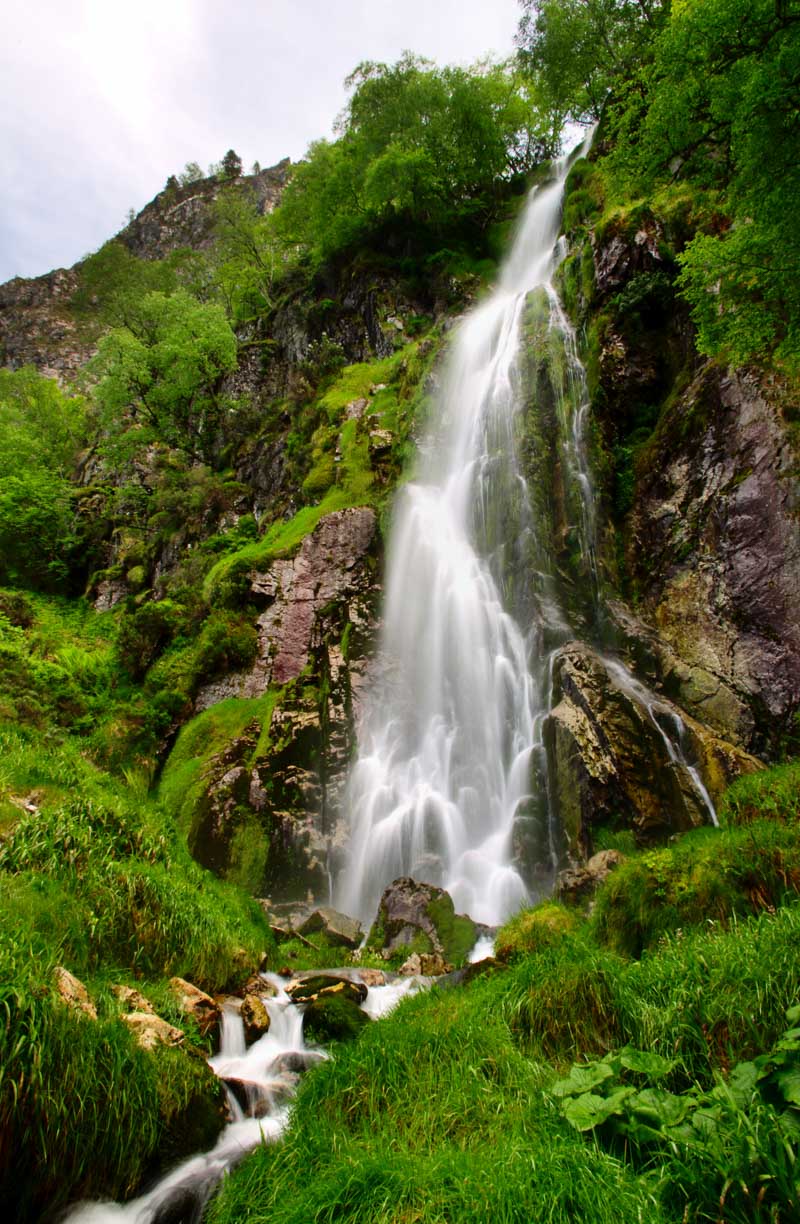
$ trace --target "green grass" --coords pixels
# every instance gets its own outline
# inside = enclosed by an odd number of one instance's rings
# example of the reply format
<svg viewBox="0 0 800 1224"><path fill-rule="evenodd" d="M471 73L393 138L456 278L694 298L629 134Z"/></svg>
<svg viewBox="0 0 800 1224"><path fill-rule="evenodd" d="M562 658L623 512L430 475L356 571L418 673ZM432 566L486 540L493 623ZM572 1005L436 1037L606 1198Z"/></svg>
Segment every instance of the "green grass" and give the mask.
<svg viewBox="0 0 800 1224"><path fill-rule="evenodd" d="M9 1217L25 1222L78 1197L128 1196L159 1163L210 1145L219 1126L218 1089L201 1056L186 1049L145 1053L136 1047L108 987L114 982L135 984L163 1007L167 978L176 973L215 993L241 982L256 968L273 941L262 912L252 898L218 880L192 861L165 808L148 796L146 783L131 774L131 785L101 772L81 751L82 743L55 731L0 725L0 795L15 813L0 839L0 1202ZM53 969L60 963L84 981L100 1012L96 1022L67 1009L55 995ZM32 812L10 803L9 798L29 796L36 805Z"/></svg>
<svg viewBox="0 0 800 1224"><path fill-rule="evenodd" d="M555 1113L542 1107L542 1088L549 1075L519 1053L497 1011L495 991L478 982L468 990L434 993L407 1001L393 1016L370 1026L354 1044L337 1047L335 1060L310 1073L303 1081L287 1140L257 1152L224 1185L210 1212L210 1220L303 1224L327 1222L468 1221L659 1221L662 1217L649 1189L631 1178L619 1161L583 1143Z"/></svg>
<svg viewBox="0 0 800 1224"><path fill-rule="evenodd" d="M647 851L628 860L614 871L597 898L594 920L599 938L606 944L628 954L639 955L643 949L653 946L663 935L709 921L725 923L733 918L769 909L800 892L800 843L795 830L772 819L758 819L746 825L724 829L699 829L686 834L675 845Z"/></svg>

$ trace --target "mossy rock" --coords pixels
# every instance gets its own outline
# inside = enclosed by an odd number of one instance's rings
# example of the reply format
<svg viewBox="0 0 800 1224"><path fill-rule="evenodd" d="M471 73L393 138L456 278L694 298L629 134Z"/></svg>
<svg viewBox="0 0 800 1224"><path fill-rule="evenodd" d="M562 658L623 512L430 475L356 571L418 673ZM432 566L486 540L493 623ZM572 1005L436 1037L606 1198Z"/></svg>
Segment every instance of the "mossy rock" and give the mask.
<svg viewBox="0 0 800 1224"><path fill-rule="evenodd" d="M507 963L519 956L529 955L554 946L577 929L578 921L576 916L558 903L547 901L532 909L523 910L507 922L499 931L496 939L495 956L498 961Z"/></svg>
<svg viewBox="0 0 800 1224"><path fill-rule="evenodd" d="M369 1022L369 1017L351 998L339 994L335 995L320 995L309 1004L303 1017L303 1031L306 1039L315 1042L323 1042L333 1040L343 1041L355 1039Z"/></svg>

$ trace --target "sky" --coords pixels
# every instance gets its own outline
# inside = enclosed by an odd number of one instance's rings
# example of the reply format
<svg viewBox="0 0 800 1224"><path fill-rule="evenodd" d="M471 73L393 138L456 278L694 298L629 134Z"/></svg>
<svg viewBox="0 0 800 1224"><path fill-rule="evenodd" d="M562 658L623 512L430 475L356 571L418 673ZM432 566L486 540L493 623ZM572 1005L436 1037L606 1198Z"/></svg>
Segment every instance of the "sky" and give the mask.
<svg viewBox="0 0 800 1224"><path fill-rule="evenodd" d="M265 168L287 156L300 159L312 140L331 135L333 122L347 100L343 80L361 60L395 61L406 49L443 63L470 63L489 54L510 55L520 10L517 0L133 0L0 0L0 150L4 177L0 194L0 284L15 275L34 276L71 264L99 246L125 225L129 208L138 211L190 160L206 168L233 146L248 169L256 159Z"/></svg>

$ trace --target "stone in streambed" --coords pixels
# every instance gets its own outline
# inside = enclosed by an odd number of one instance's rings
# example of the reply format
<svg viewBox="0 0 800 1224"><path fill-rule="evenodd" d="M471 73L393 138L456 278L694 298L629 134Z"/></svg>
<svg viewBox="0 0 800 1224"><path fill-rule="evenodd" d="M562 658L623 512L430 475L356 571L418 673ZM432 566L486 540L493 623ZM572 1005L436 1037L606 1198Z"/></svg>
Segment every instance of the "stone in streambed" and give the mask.
<svg viewBox="0 0 800 1224"><path fill-rule="evenodd" d="M268 1032L270 1027L270 1016L262 1000L255 994L246 994L242 1002L240 1014L244 1027L246 1045L252 1044Z"/></svg>
<svg viewBox="0 0 800 1224"><path fill-rule="evenodd" d="M390 955L407 950L409 954L438 955L445 961L458 966L465 962L477 938L477 928L470 917L455 914L452 899L446 891L431 884L417 882L409 877L402 877L395 880L383 893L377 916L366 945Z"/></svg>
<svg viewBox="0 0 800 1224"><path fill-rule="evenodd" d="M351 1040L358 1036L364 1026L369 1023L369 1017L354 1001L343 995L321 994L311 1002L304 1013L303 1022L304 1037L308 1040L322 1042L330 1040Z"/></svg>
<svg viewBox="0 0 800 1224"><path fill-rule="evenodd" d="M361 982L330 974L318 974L290 982L286 988L286 992L294 1003L311 1002L322 996L331 997L339 996L358 1005L362 1004L367 996L367 986Z"/></svg>

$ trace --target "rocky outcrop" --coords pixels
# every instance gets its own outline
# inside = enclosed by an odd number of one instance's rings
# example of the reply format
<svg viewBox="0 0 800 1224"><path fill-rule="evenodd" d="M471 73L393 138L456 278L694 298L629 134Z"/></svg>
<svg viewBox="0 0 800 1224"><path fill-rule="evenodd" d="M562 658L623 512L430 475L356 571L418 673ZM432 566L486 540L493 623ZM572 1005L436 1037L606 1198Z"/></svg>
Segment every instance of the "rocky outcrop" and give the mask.
<svg viewBox="0 0 800 1224"><path fill-rule="evenodd" d="M82 1014L93 1020L97 1020L97 1010L88 993L86 986L68 970L62 966L56 966L54 973L56 990L60 998L69 1008Z"/></svg>
<svg viewBox="0 0 800 1224"><path fill-rule="evenodd" d="M144 259L161 259L181 248L202 250L209 246L213 238L213 219L209 207L222 189L229 185L230 181L209 176L183 186L175 185L166 187L130 221L117 237L136 257ZM291 171L291 160L286 158L274 166L260 171L256 174L241 176L235 181L250 188L260 213L270 213L278 203Z"/></svg>
<svg viewBox="0 0 800 1224"><path fill-rule="evenodd" d="M582 643L571 643L560 651L554 663L555 705L544 727L552 787L572 854L583 859L592 854L593 830L600 826L632 829L638 841L645 844L713 820L711 808L733 778L761 767L759 762L739 747L722 739L663 697L637 682L619 660L603 657Z"/></svg>
<svg viewBox="0 0 800 1224"><path fill-rule="evenodd" d="M792 731L794 715L800 704L800 491L797 481L797 453L781 417L780 388L767 386L752 373L726 371L707 365L663 418L639 465L628 562L642 593L641 610L656 631L663 686L697 718L757 753L779 751Z"/></svg>
<svg viewBox="0 0 800 1224"><path fill-rule="evenodd" d="M190 849L199 862L225 875L229 868L236 834L246 820L263 830L269 845L262 880L250 886L278 901L307 894L328 895L327 859L331 846L344 839L342 801L369 654L374 635L377 598L377 525L374 510L363 507L339 511L324 517L292 557L278 559L249 576L251 599L263 608L257 619L259 649L255 664L246 672L234 673L203 687L196 703L204 709L225 698L263 696L271 686L284 685L267 728L254 721L206 766L204 792L195 810L189 834Z"/></svg>
<svg viewBox="0 0 800 1224"><path fill-rule="evenodd" d="M69 304L80 284L81 261L69 269L60 269L33 279L17 277L0 286L0 364L16 368L32 363L44 374L66 382L73 380L96 350L97 327L80 321ZM161 259L181 248L206 249L213 239L213 218L209 207L226 183L212 176L182 187L177 185L162 190L116 237L136 256L143 259ZM272 167L238 180L250 186L261 212L270 212L275 207L290 173L289 158Z"/></svg>
<svg viewBox="0 0 800 1224"><path fill-rule="evenodd" d="M367 946L382 952L387 957L404 952L426 956L435 956L454 965L462 964L477 940L477 928L469 917L455 914L452 899L446 891L433 885L415 882L411 877L401 877L394 881L382 894L377 917L368 937Z"/></svg>
<svg viewBox="0 0 800 1224"><path fill-rule="evenodd" d="M190 1017L196 1024L202 1036L216 1032L220 1022L220 1009L212 998L193 984L179 977L172 977L170 981L170 987L179 1009L183 1015Z"/></svg>

